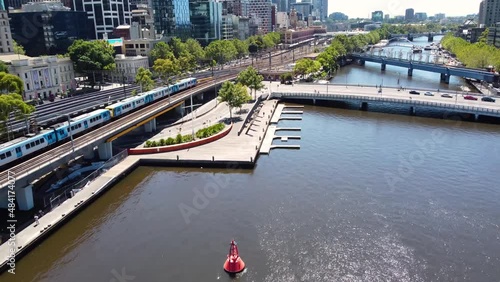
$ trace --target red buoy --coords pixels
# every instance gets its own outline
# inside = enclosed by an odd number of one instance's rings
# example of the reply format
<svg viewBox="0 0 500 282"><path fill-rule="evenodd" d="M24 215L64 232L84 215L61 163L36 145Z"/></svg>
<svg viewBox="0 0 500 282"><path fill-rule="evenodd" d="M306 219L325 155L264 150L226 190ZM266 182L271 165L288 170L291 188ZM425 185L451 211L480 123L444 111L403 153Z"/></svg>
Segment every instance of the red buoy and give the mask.
<svg viewBox="0 0 500 282"><path fill-rule="evenodd" d="M233 239L231 242L229 253L227 258L224 264L224 270L227 272L232 274L242 272L245 268L245 264L239 255L238 249L235 241Z"/></svg>

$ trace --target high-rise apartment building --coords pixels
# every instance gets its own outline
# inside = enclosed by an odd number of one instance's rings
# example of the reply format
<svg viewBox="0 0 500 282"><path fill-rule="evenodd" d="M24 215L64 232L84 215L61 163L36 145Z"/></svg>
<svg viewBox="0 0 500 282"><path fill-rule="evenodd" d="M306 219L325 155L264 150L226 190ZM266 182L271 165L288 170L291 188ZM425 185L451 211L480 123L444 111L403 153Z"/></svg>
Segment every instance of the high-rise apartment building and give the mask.
<svg viewBox="0 0 500 282"><path fill-rule="evenodd" d="M480 7L480 16L479 14L480 20L479 24L484 24L486 27L495 26L496 22L500 22L500 0L485 0L481 2ZM482 12L481 9L481 5L482 7Z"/></svg>
<svg viewBox="0 0 500 282"><path fill-rule="evenodd" d="M130 25L131 21L131 13L129 0L73 0L73 9L76 11L83 11L87 12L88 18L93 20L95 29L95 39L103 39L105 34L112 34L114 28L120 25Z"/></svg>
<svg viewBox="0 0 500 282"><path fill-rule="evenodd" d="M3 1L0 0L2 4L0 8L0 53L8 54L13 53L13 49L11 31L10 27L8 14L3 5Z"/></svg>
<svg viewBox="0 0 500 282"><path fill-rule="evenodd" d="M258 23L260 33L264 34L272 31L271 20L271 0L252 0L249 4L249 16L255 19Z"/></svg>
<svg viewBox="0 0 500 282"><path fill-rule="evenodd" d="M414 9L412 8L408 8L410 9L406 9L405 14L405 20L408 21L412 21L414 18Z"/></svg>
<svg viewBox="0 0 500 282"><path fill-rule="evenodd" d="M377 22L382 22L383 18L383 12L381 11L374 11L373 13L372 11L371 17L372 21Z"/></svg>

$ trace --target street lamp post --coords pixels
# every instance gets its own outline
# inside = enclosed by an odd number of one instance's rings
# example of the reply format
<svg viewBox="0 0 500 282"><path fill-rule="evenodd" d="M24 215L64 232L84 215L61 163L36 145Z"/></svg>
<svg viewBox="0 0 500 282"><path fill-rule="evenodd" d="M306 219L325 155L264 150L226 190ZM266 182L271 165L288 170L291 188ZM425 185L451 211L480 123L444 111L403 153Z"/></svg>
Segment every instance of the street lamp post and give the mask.
<svg viewBox="0 0 500 282"><path fill-rule="evenodd" d="M71 122L69 114L65 115L67 116L68 123L68 127L70 135L71 144L72 148L72 152L73 154L75 150L74 147L74 143L73 139L71 126Z"/></svg>

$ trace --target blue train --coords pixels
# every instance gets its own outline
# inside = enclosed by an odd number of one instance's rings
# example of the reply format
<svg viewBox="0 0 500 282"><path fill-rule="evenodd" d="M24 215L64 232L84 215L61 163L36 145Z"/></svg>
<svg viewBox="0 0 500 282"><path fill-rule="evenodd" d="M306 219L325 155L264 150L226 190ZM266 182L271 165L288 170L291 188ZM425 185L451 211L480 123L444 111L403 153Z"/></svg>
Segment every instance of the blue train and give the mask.
<svg viewBox="0 0 500 282"><path fill-rule="evenodd" d="M162 98L179 92L197 85L197 78L185 78L172 85L155 89L123 100L114 104L110 105L103 109L96 110L79 116L73 117L70 121L57 124L43 130L35 136L31 136L19 138L0 145L0 168L8 164L64 140L70 138L70 131L73 136L105 123L116 117L123 115L143 106Z"/></svg>

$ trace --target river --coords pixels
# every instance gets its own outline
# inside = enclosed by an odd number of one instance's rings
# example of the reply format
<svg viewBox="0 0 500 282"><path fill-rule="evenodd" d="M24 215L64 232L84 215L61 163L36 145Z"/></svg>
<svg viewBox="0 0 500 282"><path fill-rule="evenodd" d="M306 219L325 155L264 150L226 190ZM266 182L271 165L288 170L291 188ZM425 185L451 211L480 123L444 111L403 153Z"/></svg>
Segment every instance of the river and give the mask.
<svg viewBox="0 0 500 282"><path fill-rule="evenodd" d="M172 169L144 167L137 169L30 253L18 263L15 280L8 280L7 273L0 277L0 281L123 281L116 278L123 274L134 281L233 281L221 269L232 238L238 242L241 255L248 267L236 281L494 281L500 277L500 194L498 178L500 159L498 125L493 125L341 109L306 106L302 121L284 121L282 126L302 126L301 139L292 142L301 145L301 150L275 150L268 156L261 157L255 170ZM193 206L194 196L206 188L209 197L206 202L198 200L197 206ZM195 213L186 217L180 212L179 205L194 207Z"/></svg>

